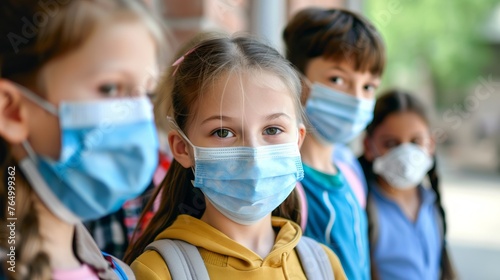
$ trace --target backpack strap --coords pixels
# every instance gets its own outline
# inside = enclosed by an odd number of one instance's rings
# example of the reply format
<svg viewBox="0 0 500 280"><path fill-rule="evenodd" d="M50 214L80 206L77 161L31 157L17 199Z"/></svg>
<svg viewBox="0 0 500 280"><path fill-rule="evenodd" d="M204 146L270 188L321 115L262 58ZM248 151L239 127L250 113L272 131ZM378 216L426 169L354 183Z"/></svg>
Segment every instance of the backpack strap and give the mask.
<svg viewBox="0 0 500 280"><path fill-rule="evenodd" d="M306 227L308 218L308 207L307 200L305 192L303 185L299 182L297 182L296 185L296 189L299 196L300 207L301 217L301 222L300 227L302 228L302 232L305 232Z"/></svg>
<svg viewBox="0 0 500 280"><path fill-rule="evenodd" d="M145 250L153 250L157 252L161 255L168 267L173 280L208 280L210 279L204 262L197 248L189 243L180 240L162 239L153 242L147 246Z"/></svg>
<svg viewBox="0 0 500 280"><path fill-rule="evenodd" d="M371 191L369 191L367 196L367 200L366 209L368 222L369 234L369 242L372 247L374 247L377 242L379 238L378 212L378 211L375 200Z"/></svg>
<svg viewBox="0 0 500 280"><path fill-rule="evenodd" d="M374 255L375 248L379 238L378 210L376 206L375 200L372 193L370 185L368 185L368 189L366 203L366 211L368 223L368 239L369 243L370 263L370 272L372 280L378 280L380 279L377 266L376 267Z"/></svg>
<svg viewBox="0 0 500 280"><path fill-rule="evenodd" d="M104 252L101 253L111 266L113 270L117 275L119 278L117 279L128 280L136 279L135 276L129 266L117 258L111 255Z"/></svg>
<svg viewBox="0 0 500 280"><path fill-rule="evenodd" d="M302 236L296 248L296 249L307 279L330 280L334 280L334 275L331 263L327 254L323 248L319 243L312 239L304 236Z"/></svg>

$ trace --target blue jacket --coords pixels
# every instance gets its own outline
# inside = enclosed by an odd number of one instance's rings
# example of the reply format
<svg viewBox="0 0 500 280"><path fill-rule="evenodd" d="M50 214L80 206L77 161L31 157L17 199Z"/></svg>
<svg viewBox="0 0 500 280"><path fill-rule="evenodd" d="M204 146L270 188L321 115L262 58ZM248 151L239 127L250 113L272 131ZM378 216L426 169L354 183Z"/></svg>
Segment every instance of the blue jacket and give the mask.
<svg viewBox="0 0 500 280"><path fill-rule="evenodd" d="M341 170L335 175L326 174L313 169L304 164L305 175L302 184L306 195L308 207L308 217L305 234L328 246L338 255L348 279L363 280L370 279L370 266L368 240L367 221L365 211L360 205L354 193ZM345 147L336 147L335 163L340 162L345 164L352 165L355 173L362 174L359 164L353 154ZM360 180L366 184L363 176L359 176Z"/></svg>

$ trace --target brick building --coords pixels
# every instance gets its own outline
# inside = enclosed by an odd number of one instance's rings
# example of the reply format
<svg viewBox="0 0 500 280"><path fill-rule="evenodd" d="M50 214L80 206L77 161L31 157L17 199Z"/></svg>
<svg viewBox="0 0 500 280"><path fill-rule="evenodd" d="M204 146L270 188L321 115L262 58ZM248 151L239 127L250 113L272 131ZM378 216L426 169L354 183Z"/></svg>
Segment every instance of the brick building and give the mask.
<svg viewBox="0 0 500 280"><path fill-rule="evenodd" d="M147 0L154 9L165 21L173 37L172 46L176 49L194 35L203 30L218 30L232 33L240 31L261 35L278 49L282 49L281 40L281 32L288 18L301 9L310 6L327 7L346 7L356 10L361 10L361 0Z"/></svg>

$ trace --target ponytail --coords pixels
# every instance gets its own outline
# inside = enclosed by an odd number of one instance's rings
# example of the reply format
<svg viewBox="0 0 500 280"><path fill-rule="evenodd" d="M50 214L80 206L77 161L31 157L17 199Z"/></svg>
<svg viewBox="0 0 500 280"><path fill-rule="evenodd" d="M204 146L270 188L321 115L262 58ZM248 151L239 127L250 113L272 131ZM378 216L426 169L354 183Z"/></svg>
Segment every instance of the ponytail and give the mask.
<svg viewBox="0 0 500 280"><path fill-rule="evenodd" d="M441 217L442 223L443 234L443 238L445 238L447 230L446 217L444 209L442 203L441 195L439 186L439 182L438 178L436 156L434 156L434 163L432 167L427 174L429 178L432 190L433 190L436 195L436 204L438 207L439 213Z"/></svg>
<svg viewBox="0 0 500 280"><path fill-rule="evenodd" d="M147 245L154 241L155 237L172 224L180 214L186 214L200 219L205 209L205 202L204 197L199 189L194 188L191 182L194 178L192 170L185 168L174 159L163 181L157 188L143 210L138 225L145 219L146 214L152 209L156 199L161 193L160 200L160 206L145 229L141 236L138 237L140 229L136 228L133 235L131 243L125 254L124 261L129 264L142 254Z"/></svg>
<svg viewBox="0 0 500 280"><path fill-rule="evenodd" d="M300 196L296 187L292 192L286 199L286 200L279 205L272 213L272 215L284 218L292 221L301 226L302 220L302 213L300 200Z"/></svg>
<svg viewBox="0 0 500 280"><path fill-rule="evenodd" d="M8 205L8 179L11 175L8 172L8 167L15 167L16 172L15 177L15 187L16 197L15 201L17 209L16 214L18 222L15 231L17 250L16 272L9 272L8 268L8 264L4 258L10 249L10 244L7 238L10 235L7 227L0 227L0 252L6 251L4 256L0 256L1 265L0 276L2 276L2 269L9 279L41 279L39 280L51 279L52 273L49 256L42 248L43 238L39 230L39 222L38 213L35 208L34 193L27 183L22 173L18 167L10 152L10 148L4 139L0 138L0 165L2 169L0 176L2 184L0 188L0 205ZM0 219L3 224L7 224L8 212L8 208L6 207L0 211Z"/></svg>
<svg viewBox="0 0 500 280"><path fill-rule="evenodd" d="M361 166L367 182L366 205L366 211L368 223L368 235L370 256L371 276L371 280L379 280L377 269L374 260L374 246L377 241L378 237L378 227L377 210L372 198L371 197L371 182L376 181L376 176L373 170L373 162L367 160L363 154L358 160Z"/></svg>

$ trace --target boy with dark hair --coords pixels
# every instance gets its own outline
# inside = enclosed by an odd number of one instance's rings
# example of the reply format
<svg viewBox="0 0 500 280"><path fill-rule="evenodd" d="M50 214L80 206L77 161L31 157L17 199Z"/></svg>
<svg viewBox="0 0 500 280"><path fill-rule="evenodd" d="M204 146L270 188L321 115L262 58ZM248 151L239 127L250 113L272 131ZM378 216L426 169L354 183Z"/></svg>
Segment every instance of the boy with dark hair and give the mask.
<svg viewBox="0 0 500 280"><path fill-rule="evenodd" d="M385 49L381 36L372 25L363 17L350 11L335 9L328 10L317 8L310 8L301 11L293 17L284 31L284 38L287 48L287 57L304 76L305 83L309 85L303 93L303 101L306 113L312 127L302 146L301 151L305 174L302 184L306 196L308 214L305 234L331 247L339 257L348 279L370 279L370 261L367 228L367 219L364 210L366 203L366 183L360 166L353 153L346 144L361 133L372 118L376 92L385 64Z"/></svg>

